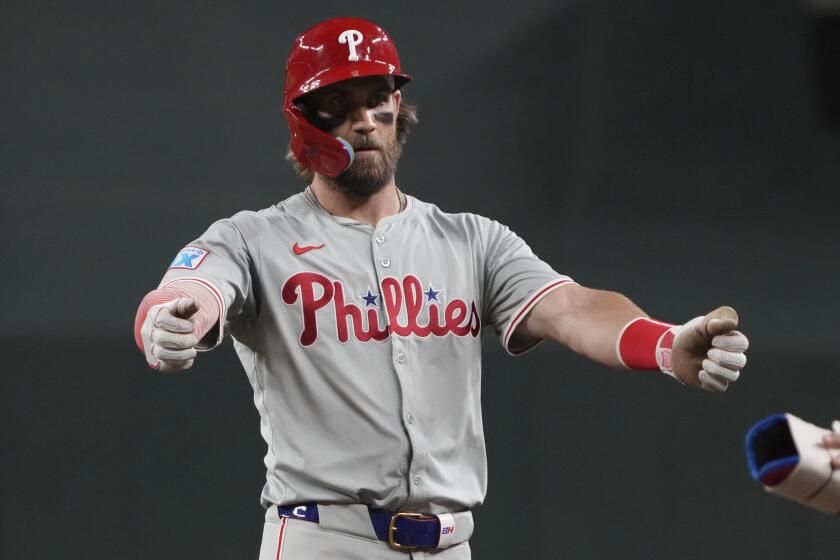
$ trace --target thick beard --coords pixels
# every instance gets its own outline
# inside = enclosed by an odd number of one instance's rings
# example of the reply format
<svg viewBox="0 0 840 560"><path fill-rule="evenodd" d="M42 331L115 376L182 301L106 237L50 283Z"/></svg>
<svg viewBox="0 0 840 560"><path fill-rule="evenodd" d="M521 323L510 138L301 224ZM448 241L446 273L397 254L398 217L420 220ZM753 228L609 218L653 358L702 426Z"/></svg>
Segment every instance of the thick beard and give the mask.
<svg viewBox="0 0 840 560"><path fill-rule="evenodd" d="M372 157L356 157L350 167L341 174L331 180L336 189L343 193L358 197L367 198L383 189L391 179L395 173L402 150L402 146L394 136Z"/></svg>

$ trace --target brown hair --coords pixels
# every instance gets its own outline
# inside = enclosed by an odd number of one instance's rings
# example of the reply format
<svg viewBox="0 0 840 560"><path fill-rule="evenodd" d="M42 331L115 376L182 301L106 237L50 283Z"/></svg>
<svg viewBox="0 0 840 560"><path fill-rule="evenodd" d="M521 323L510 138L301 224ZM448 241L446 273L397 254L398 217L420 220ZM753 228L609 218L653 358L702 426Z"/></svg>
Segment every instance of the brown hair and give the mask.
<svg viewBox="0 0 840 560"><path fill-rule="evenodd" d="M410 130L418 123L417 110L417 106L403 100L400 105L396 121L396 136L399 143L405 145ZM314 173L309 169L301 165L297 160L289 144L286 152L285 159L291 163L298 177L302 179L306 184L310 184L314 178Z"/></svg>

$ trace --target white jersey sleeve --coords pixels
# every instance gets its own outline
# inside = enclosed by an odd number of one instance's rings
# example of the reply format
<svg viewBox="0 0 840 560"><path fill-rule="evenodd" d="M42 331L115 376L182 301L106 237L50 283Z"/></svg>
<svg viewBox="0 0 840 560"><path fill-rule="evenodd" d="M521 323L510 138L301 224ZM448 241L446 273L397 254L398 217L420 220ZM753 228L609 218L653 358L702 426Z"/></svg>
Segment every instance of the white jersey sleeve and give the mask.
<svg viewBox="0 0 840 560"><path fill-rule="evenodd" d="M175 281L188 281L197 283L212 291L219 306L219 332L214 346L219 344L223 338L225 324L232 321L254 313L256 307L252 281L252 259L248 248L238 227L234 224L233 219L223 219L212 224L205 233L180 250L166 272L159 286L162 288Z"/></svg>
<svg viewBox="0 0 840 560"><path fill-rule="evenodd" d="M483 322L497 332L506 351L513 355L523 354L542 340L515 332L518 326L536 304L555 289L573 282L569 277L557 273L546 263L537 257L526 243L506 226L485 218L483 222L484 253Z"/></svg>

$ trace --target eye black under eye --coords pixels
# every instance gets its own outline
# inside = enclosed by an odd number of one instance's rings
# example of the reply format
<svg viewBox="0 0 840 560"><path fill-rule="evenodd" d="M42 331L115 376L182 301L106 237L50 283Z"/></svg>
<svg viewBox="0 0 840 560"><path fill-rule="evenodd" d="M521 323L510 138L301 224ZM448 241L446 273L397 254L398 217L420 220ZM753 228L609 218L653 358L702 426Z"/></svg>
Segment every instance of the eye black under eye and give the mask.
<svg viewBox="0 0 840 560"><path fill-rule="evenodd" d="M327 132L343 124L347 119L346 115L335 115L326 117L320 116L315 123L318 128L326 132Z"/></svg>

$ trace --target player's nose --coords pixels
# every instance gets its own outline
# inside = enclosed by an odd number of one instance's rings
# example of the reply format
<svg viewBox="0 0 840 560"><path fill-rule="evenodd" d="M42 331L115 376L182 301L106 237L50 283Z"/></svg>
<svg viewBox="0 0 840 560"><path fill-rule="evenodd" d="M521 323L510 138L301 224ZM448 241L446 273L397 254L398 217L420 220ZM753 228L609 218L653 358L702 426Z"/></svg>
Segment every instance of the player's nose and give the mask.
<svg viewBox="0 0 840 560"><path fill-rule="evenodd" d="M376 122L374 118L374 112L368 108L363 106L361 107L357 107L350 115L353 125L352 127L353 131L359 134L368 134L372 132L376 129Z"/></svg>

